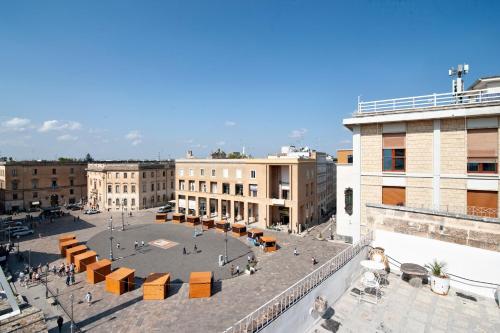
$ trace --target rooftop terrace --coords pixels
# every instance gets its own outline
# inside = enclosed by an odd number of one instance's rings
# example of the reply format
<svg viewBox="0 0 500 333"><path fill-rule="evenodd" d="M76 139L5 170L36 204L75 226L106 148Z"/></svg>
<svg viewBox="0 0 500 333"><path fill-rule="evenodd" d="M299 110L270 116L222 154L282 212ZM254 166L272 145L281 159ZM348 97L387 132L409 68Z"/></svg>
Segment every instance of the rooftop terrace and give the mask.
<svg viewBox="0 0 500 333"><path fill-rule="evenodd" d="M459 93L445 93L399 98L363 102L359 100L357 110L354 114L355 117L361 117L376 114L399 112L417 111L424 110L440 110L446 108L459 108L491 105L500 104L500 91L491 89L483 89L481 90L469 90Z"/></svg>

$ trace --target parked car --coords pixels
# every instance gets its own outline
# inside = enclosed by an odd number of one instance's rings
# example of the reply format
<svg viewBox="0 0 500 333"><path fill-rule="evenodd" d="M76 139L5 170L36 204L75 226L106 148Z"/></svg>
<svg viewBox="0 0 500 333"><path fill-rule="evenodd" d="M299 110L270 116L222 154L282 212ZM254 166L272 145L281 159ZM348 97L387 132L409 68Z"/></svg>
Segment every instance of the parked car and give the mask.
<svg viewBox="0 0 500 333"><path fill-rule="evenodd" d="M34 234L34 230L32 229L25 229L27 230L22 230L12 233L12 236L16 237L20 236L19 237L23 236L30 235Z"/></svg>
<svg viewBox="0 0 500 333"><path fill-rule="evenodd" d="M66 209L75 211L77 210L81 210L82 208L83 207L77 204L70 204L66 206Z"/></svg>
<svg viewBox="0 0 500 333"><path fill-rule="evenodd" d="M4 230L12 235L17 232L29 230L29 228L25 226L16 226L12 227L9 227Z"/></svg>
<svg viewBox="0 0 500 333"><path fill-rule="evenodd" d="M89 209L85 211L84 214L91 215L100 213L100 211L96 209Z"/></svg>
<svg viewBox="0 0 500 333"><path fill-rule="evenodd" d="M171 206L162 206L164 207L160 207L157 212L160 213L168 213L173 211L171 210L173 210Z"/></svg>

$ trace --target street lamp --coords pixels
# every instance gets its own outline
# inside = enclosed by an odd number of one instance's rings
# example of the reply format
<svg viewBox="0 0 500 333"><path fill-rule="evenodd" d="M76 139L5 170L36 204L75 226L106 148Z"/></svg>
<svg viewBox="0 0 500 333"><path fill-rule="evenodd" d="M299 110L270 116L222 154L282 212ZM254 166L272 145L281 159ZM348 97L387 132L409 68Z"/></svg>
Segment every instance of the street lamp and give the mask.
<svg viewBox="0 0 500 333"><path fill-rule="evenodd" d="M228 262L228 257L227 250L228 240L227 235L229 224L226 219L226 223L224 224L225 242L224 262L224 264L227 264Z"/></svg>
<svg viewBox="0 0 500 333"><path fill-rule="evenodd" d="M110 222L110 234L109 238L110 242L110 260L113 261L113 238L112 234L113 228L113 220L111 215L109 222Z"/></svg>
<svg viewBox="0 0 500 333"><path fill-rule="evenodd" d="M124 199L122 199L121 204L121 210L122 226L122 231L126 230L124 228Z"/></svg>
<svg viewBox="0 0 500 333"><path fill-rule="evenodd" d="M73 311L74 295L72 294L70 294L71 306L71 319L70 317L71 323L70 327L71 333L74 333L74 326L73 313L74 315Z"/></svg>

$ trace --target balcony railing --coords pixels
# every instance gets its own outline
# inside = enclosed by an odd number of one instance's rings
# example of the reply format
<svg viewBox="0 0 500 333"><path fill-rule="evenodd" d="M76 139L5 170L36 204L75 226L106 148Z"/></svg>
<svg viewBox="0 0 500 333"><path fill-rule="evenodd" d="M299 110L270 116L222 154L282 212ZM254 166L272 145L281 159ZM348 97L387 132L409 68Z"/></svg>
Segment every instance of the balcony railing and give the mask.
<svg viewBox="0 0 500 333"><path fill-rule="evenodd" d="M418 96L365 102L358 102L358 106L357 113L364 113L385 112L428 108L432 108L461 105L473 105L500 102L500 92L494 92L487 89L481 90L471 90L460 93L447 93Z"/></svg>
<svg viewBox="0 0 500 333"><path fill-rule="evenodd" d="M272 299L224 331L224 333L243 333L258 332L275 320L284 312L299 301L312 290L335 273L359 253L363 248L371 243L372 239L372 234L370 233L355 245L347 248L318 268Z"/></svg>

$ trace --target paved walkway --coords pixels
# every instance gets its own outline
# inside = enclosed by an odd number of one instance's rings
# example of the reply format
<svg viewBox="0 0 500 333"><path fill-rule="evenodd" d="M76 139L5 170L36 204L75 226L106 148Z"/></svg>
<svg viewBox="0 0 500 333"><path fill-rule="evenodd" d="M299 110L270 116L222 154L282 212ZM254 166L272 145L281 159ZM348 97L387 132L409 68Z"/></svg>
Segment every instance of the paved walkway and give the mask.
<svg viewBox="0 0 500 333"><path fill-rule="evenodd" d="M440 296L431 292L428 285L418 288L413 287L401 279L400 275L391 273L389 277L389 285L382 289L384 293L380 303L376 305L365 302L358 303L357 298L347 292L332 306L334 315L328 320L320 319L309 333L343 332L355 333L362 332L377 332L384 333L401 332L408 333L427 332L431 333L450 332L459 333L464 332L500 332L500 310L493 300L473 295L474 299L457 296L464 293L452 289L448 296Z"/></svg>
<svg viewBox="0 0 500 333"><path fill-rule="evenodd" d="M272 253L255 252L258 262L257 273L251 276L243 275L220 282L215 286L215 294L209 299L188 299L188 288L186 284L173 284L166 301L143 301L141 288L120 296L115 296L104 291L104 282L92 286L86 283L84 274L77 274L75 286L66 287L64 278L50 276L49 285L54 292L58 288L61 294L60 301L66 309L70 309L70 294L74 295L74 309L75 319L79 326L87 331L96 332L163 332L167 331L180 332L218 332L225 329L312 271L311 256L315 256L320 264L341 251L347 245L316 240L309 236L304 237L265 231L276 236L280 247L279 251ZM107 230L108 222L108 214L100 214L91 216L79 216L83 219L75 222L72 217L63 218L39 227L43 239L32 238L20 243L21 251L31 248L32 265L48 262L56 264L62 260L58 254L57 239L59 235L70 231L75 233L80 241L87 241L98 233ZM48 318L48 327L54 329L56 316L60 311L46 304L43 286L37 286L26 290L27 298L35 305L44 309ZM141 211L130 218L126 217L126 225L131 227L135 225L153 223L154 215L153 211ZM88 290L92 293L94 302L90 307L84 303L84 295ZM296 246L301 255L293 256L293 250Z"/></svg>

